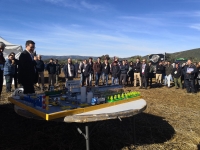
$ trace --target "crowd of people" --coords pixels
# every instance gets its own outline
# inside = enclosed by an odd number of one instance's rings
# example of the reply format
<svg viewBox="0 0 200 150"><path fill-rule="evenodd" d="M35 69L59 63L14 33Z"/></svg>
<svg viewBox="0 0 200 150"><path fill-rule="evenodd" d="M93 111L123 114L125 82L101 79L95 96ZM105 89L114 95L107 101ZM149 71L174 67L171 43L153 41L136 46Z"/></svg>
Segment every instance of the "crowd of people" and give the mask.
<svg viewBox="0 0 200 150"><path fill-rule="evenodd" d="M190 60L183 64L176 63L171 64L170 61L161 61L156 65L151 62L147 62L145 58L141 60L138 58L135 62L131 61L129 62L126 60L119 61L118 58L114 58L111 62L107 57L102 61L100 57L94 62L92 58L86 59L80 62L73 63L71 58L68 59L66 64L63 67L59 64L57 59L50 59L48 64L46 66L40 55L34 56L35 43L29 39L26 43L26 49L20 54L19 60L15 59L15 52L10 53L6 59L4 58L3 53L6 45L2 42L0 42L0 85L0 95L2 91L3 80L3 76L5 76L6 84L6 92L11 92L11 86L13 78L15 90L17 88L19 83L23 86L25 94L35 92L34 85L41 88L41 90L45 91L44 80L44 70L48 71L48 81L49 87L51 86L58 85L59 76L62 70L67 81L72 79L80 77L80 86L93 86L92 82L96 87L100 85L100 78L102 81L102 85L108 86L111 81L111 85L121 84L124 87L128 86L132 86L146 89L154 87L158 87L165 86L170 88L174 85L176 89L186 89L188 93L195 93L199 90L200 86L200 63L194 63ZM155 81L153 85L152 79L155 78ZM172 82L174 83L172 86Z"/></svg>
<svg viewBox="0 0 200 150"><path fill-rule="evenodd" d="M100 57L96 62L93 62L91 57L89 60L85 60L82 62L80 62L79 69L77 75L79 72L81 77L80 81L83 87L84 85L88 86L92 86L92 78L95 82L95 86L99 86L99 80L101 77L103 85L108 85L109 76L111 76L111 85L120 84L125 87L127 85L136 87L137 86L142 89L142 88L146 89L148 88L165 86L170 88L174 85L176 89L186 89L188 93L195 93L199 90L200 86L200 63L192 63L191 59L185 63L181 64L177 62L172 64L170 61L161 61L157 64L153 66L152 62L148 62L143 58L141 62L139 58L135 62L124 60L120 61L116 58L109 65L107 57L102 62ZM155 78L155 85L152 84L152 79Z"/></svg>

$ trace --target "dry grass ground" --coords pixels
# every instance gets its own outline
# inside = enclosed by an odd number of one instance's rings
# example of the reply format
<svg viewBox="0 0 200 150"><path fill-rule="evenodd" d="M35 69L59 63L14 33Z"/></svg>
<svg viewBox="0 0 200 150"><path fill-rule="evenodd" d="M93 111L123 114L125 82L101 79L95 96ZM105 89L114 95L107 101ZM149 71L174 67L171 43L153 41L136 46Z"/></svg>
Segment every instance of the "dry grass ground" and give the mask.
<svg viewBox="0 0 200 150"><path fill-rule="evenodd" d="M91 123L89 124L90 130L90 142L91 150L116 150L120 149L125 150L133 149L142 150L194 150L200 148L200 92L195 95L186 93L185 90L176 89L173 87L169 89L164 87L158 88L154 88L146 90L133 87L127 87L126 90L130 89L133 90L140 91L142 96L147 102L148 108L142 113L130 118L122 119L122 121L117 120L113 120ZM7 99L8 94L3 93L0 103L0 149L5 150L10 149L8 150L43 149L79 150L85 149L85 139L76 131L76 127L80 127L84 132L84 124L77 124L73 123L69 124L60 122L48 122L39 120L27 119L18 115L14 112L13 105L8 102Z"/></svg>

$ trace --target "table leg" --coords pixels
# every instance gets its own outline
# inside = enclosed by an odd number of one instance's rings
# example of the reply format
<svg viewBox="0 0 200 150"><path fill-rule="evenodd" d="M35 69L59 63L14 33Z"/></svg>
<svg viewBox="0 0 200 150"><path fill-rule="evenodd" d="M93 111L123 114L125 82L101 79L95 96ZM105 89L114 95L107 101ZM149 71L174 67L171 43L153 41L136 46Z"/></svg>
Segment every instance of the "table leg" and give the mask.
<svg viewBox="0 0 200 150"><path fill-rule="evenodd" d="M86 150L89 150L90 149L89 144L89 127L86 123L85 125L85 135L81 130L81 129L77 127L78 132L83 135L86 141Z"/></svg>
<svg viewBox="0 0 200 150"><path fill-rule="evenodd" d="M87 124L85 125L86 137L86 150L87 150L91 149L89 147L89 128Z"/></svg>

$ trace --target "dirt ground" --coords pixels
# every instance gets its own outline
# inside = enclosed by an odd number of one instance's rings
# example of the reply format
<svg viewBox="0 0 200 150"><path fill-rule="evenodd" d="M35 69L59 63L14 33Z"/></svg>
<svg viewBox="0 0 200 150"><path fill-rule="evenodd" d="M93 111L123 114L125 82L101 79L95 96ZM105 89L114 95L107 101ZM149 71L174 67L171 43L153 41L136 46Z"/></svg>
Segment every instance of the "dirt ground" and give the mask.
<svg viewBox="0 0 200 150"><path fill-rule="evenodd" d="M142 113L132 117L120 120L111 120L92 123L89 124L90 132L90 146L91 150L103 150L101 149L110 150L131 150L133 149L140 150L195 150L200 149L200 92L196 94L189 94L184 90L179 89L162 87L160 88L144 89L140 89L137 87L126 87L127 90L139 91L143 97L147 102L147 109ZM9 94L3 93L0 102L0 149L5 150L24 150L28 149L53 150L57 149L62 150L85 150L85 140L82 135L79 134L76 129L78 127L84 131L84 124L68 123L27 119L16 114L11 103L6 100ZM5 86L3 90L5 92Z"/></svg>

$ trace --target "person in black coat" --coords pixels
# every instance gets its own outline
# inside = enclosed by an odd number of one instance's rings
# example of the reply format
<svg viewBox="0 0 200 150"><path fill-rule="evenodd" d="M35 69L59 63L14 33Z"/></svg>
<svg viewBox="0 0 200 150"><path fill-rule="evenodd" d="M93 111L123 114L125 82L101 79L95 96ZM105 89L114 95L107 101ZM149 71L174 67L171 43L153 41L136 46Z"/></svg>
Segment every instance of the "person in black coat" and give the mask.
<svg viewBox="0 0 200 150"><path fill-rule="evenodd" d="M161 86L162 84L162 76L165 68L164 67L162 64L161 60L157 66L156 64L156 82L158 86Z"/></svg>
<svg viewBox="0 0 200 150"><path fill-rule="evenodd" d="M61 65L58 63L58 59L55 59L55 62L54 62L56 66L56 71L55 80L56 86L57 84L58 86L59 76L61 73Z"/></svg>
<svg viewBox="0 0 200 150"><path fill-rule="evenodd" d="M112 68L111 66L112 80L112 85L119 84L118 81L118 77L120 73L120 68L117 61L114 61Z"/></svg>
<svg viewBox="0 0 200 150"><path fill-rule="evenodd" d="M154 68L151 62L150 60L148 64L150 69L148 75L147 82L147 86L149 86L149 88L152 88L152 79L154 76Z"/></svg>
<svg viewBox="0 0 200 150"><path fill-rule="evenodd" d="M49 75L49 89L52 84L53 87L55 83L56 73L56 66L54 62L53 58L51 58L50 61L47 66L47 70Z"/></svg>
<svg viewBox="0 0 200 150"><path fill-rule="evenodd" d="M9 53L13 56L13 58L15 66L15 72L14 77L13 75L15 89L19 88L18 87L18 68L19 60L15 58L15 53L13 52Z"/></svg>
<svg viewBox="0 0 200 150"><path fill-rule="evenodd" d="M38 81L37 86L40 87L40 85L39 85L41 81L42 86L42 90L44 90L44 69L45 69L43 60L40 58L42 58L41 55L38 55L37 57L36 64L37 62L36 69L38 73Z"/></svg>
<svg viewBox="0 0 200 150"><path fill-rule="evenodd" d="M36 65L36 63L33 57L33 53L35 48L35 43L33 41L29 40L27 41L26 42L26 50L24 50L21 54L19 58L18 70L19 76L19 83L22 84L22 85L24 89L24 94L33 93L35 93L34 86L34 85L37 81L37 72L35 67Z"/></svg>
<svg viewBox="0 0 200 150"><path fill-rule="evenodd" d="M64 65L63 70L63 71L65 75L66 80L73 80L74 77L75 79L76 72L75 71L75 67L73 63L72 62L71 58L68 59L68 64Z"/></svg>
<svg viewBox="0 0 200 150"><path fill-rule="evenodd" d="M143 86L146 90L147 88L147 84L148 82L147 81L150 69L149 65L147 64L145 59L144 58L140 67L140 74L141 80L141 84L140 88L143 88Z"/></svg>
<svg viewBox="0 0 200 150"><path fill-rule="evenodd" d="M88 60L84 60L83 63L82 67L81 65L82 80L82 86L84 86L84 81L86 84L86 86L89 86L89 77L91 70L91 66L88 62Z"/></svg>
<svg viewBox="0 0 200 150"><path fill-rule="evenodd" d="M76 73L75 77L78 78L78 76L79 64L77 60L75 64L74 63L75 69L75 75Z"/></svg>
<svg viewBox="0 0 200 150"><path fill-rule="evenodd" d="M121 83L124 87L127 80L127 73L129 69L128 64L127 65L124 59L122 62L122 65L120 67L120 85Z"/></svg>
<svg viewBox="0 0 200 150"><path fill-rule="evenodd" d="M107 57L104 61L104 63L102 65L102 74L103 84L106 84L107 87L108 84L108 78L110 71L110 63L109 65Z"/></svg>
<svg viewBox="0 0 200 150"><path fill-rule="evenodd" d="M129 69L127 73L127 85L129 80L130 82L130 84L133 85L133 79L134 75L133 68L133 63L132 60L129 64Z"/></svg>
<svg viewBox="0 0 200 150"><path fill-rule="evenodd" d="M0 97L1 95L3 84L3 73L4 67L5 59L3 55L3 52L6 46L3 42L0 42Z"/></svg>

